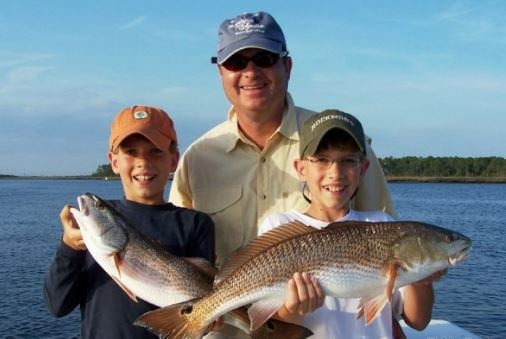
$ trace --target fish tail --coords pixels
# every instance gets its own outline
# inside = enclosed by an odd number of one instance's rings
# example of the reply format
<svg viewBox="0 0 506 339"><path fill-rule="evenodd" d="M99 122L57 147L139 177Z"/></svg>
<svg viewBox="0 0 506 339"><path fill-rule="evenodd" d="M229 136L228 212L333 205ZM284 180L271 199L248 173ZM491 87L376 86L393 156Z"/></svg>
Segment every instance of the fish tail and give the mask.
<svg viewBox="0 0 506 339"><path fill-rule="evenodd" d="M177 304L165 307L152 311L146 313L137 318L133 325L140 326L146 328L161 338L188 339L195 339L200 338L205 334L205 330L198 321L189 317L193 311L193 304L196 299L191 301L187 301Z"/></svg>

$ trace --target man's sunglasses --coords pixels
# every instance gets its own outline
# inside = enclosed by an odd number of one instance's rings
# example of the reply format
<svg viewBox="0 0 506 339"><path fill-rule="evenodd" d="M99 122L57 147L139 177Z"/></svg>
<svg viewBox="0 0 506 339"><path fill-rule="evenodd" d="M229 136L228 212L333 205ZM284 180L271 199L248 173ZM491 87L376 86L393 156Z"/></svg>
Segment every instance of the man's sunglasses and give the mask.
<svg viewBox="0 0 506 339"><path fill-rule="evenodd" d="M286 52L279 54L274 53L266 51L260 51L250 57L247 57L240 54L236 54L227 59L227 60L220 65L230 71L239 71L245 69L251 60L257 67L263 68L267 68L271 67L276 64L280 57L286 57L288 53ZM218 58L214 57L210 59L212 63L217 63L217 59Z"/></svg>

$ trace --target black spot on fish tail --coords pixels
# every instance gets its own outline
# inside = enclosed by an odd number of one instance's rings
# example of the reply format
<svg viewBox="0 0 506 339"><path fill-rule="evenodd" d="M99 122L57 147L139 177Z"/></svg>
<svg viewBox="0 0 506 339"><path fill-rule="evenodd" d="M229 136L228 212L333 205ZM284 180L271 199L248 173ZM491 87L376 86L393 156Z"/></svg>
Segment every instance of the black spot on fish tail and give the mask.
<svg viewBox="0 0 506 339"><path fill-rule="evenodd" d="M180 313L181 315L188 314L192 313L193 309L193 307L190 303L189 305L185 305L185 306L181 308Z"/></svg>

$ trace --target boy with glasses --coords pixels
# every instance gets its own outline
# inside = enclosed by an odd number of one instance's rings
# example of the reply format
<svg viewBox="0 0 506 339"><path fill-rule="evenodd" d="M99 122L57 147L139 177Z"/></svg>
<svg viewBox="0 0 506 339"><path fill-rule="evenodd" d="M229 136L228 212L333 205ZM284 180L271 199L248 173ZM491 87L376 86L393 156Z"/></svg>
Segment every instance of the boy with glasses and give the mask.
<svg viewBox="0 0 506 339"><path fill-rule="evenodd" d="M392 217L383 211L358 211L351 208L351 202L359 187L360 180L365 174L369 165L366 155L366 143L361 123L352 115L336 110L326 110L308 119L304 124L300 145L300 157L292 163L303 186L302 195L311 204L303 213L293 209L287 212L273 214L265 218L259 229L259 235L278 226L296 220L313 227L320 229L335 221L355 220L368 221L393 221ZM306 274L296 273L289 283L289 293L284 305L277 313L277 317L285 321L302 324L313 332L315 338L396 338L400 336L393 331L398 329L393 317L398 318L403 317L413 328L422 329L430 322L434 296L432 282L439 277L438 273L433 277L407 286L395 291L392 299L370 325L366 327L363 319L356 319L356 314L360 304L360 299L343 299L331 297L325 297L317 281Z"/></svg>

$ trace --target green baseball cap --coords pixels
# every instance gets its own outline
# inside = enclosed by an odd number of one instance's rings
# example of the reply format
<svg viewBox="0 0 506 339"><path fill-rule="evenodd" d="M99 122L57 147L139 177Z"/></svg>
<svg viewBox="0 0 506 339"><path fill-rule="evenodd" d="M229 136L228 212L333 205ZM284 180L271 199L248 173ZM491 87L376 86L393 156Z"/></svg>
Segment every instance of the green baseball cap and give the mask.
<svg viewBox="0 0 506 339"><path fill-rule="evenodd" d="M302 158L308 155L314 155L322 139L328 131L335 129L339 129L348 133L355 141L361 152L365 155L366 151L365 137L361 123L357 118L350 114L337 110L329 109L311 116L304 123L303 130L300 136L300 157Z"/></svg>

